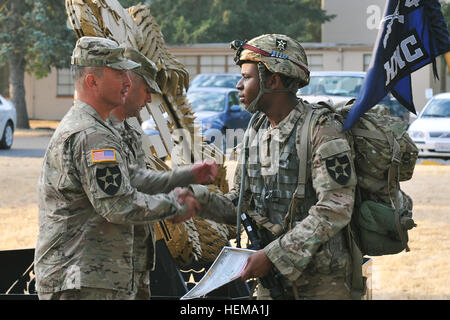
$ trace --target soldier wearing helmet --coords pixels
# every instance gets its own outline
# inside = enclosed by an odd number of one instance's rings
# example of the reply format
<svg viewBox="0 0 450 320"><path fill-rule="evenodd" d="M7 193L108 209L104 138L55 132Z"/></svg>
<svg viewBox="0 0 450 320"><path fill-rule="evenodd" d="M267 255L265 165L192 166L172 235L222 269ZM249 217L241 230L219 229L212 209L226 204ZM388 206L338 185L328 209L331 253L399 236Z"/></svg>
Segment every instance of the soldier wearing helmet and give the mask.
<svg viewBox="0 0 450 320"><path fill-rule="evenodd" d="M235 62L242 68L245 64L243 77L238 87L242 85L247 76L247 73L252 71L258 76L259 88L257 96L253 99L251 103L246 104L248 111L252 113L261 110L262 106L258 105L265 94L276 93L290 93L294 96L299 88L303 87L309 83L309 71L307 67L307 58L303 48L298 42L288 37L280 35L262 35L247 42L237 41L233 41L231 45L236 51ZM265 85L271 74L277 74L283 82L283 88L275 89Z"/></svg>
<svg viewBox="0 0 450 320"><path fill-rule="evenodd" d="M347 299L360 297L362 292L351 292L352 278L351 257L346 238L346 227L350 221L354 203L356 179L351 148L340 123L329 109L307 103L296 97L297 90L309 83L309 73L306 55L300 43L290 37L279 34L264 34L247 42L233 41L232 46L236 51L235 61L241 68L242 79L237 84L241 101L254 115L244 136L244 145L241 151L241 159L236 169L233 187L229 193L223 196L208 193L203 187L198 186L192 189L203 207L201 215L208 215L213 219L230 223L230 212L247 213L258 226L257 231L265 242L262 249L250 256L241 275L242 280L261 278L257 290L259 299ZM266 276L275 278L281 290L275 290L267 285Z"/></svg>

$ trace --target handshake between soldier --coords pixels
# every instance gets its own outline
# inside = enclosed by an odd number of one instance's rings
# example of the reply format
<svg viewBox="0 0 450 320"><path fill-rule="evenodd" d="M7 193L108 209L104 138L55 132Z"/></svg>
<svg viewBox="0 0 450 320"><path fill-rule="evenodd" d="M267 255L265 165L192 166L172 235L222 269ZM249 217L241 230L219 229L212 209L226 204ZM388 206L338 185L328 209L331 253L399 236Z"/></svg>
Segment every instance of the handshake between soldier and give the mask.
<svg viewBox="0 0 450 320"><path fill-rule="evenodd" d="M163 172L157 172L147 169L142 148L140 131L133 128L126 118L133 116L143 105L151 101L151 94L159 90L155 83L156 67L147 58L132 50L128 50L109 39L82 36L77 42L72 57L72 66L76 95L73 106L61 121L48 146L38 183L39 203L39 232L35 252L34 270L36 275L36 290L40 299L74 299L79 300L116 299L150 299L149 272L155 265L155 235L153 224L164 219L179 224L197 214L201 204L187 186L212 183L217 175L217 165L212 160Z"/></svg>
<svg viewBox="0 0 450 320"><path fill-rule="evenodd" d="M182 205L184 204L186 207L186 214L183 216L178 216L167 220L173 223L180 223L185 221L195 216L196 212L201 210L201 205L195 197L192 191L186 188L179 188L179 187L174 190L178 197L178 202ZM207 185L213 183L217 174L218 170L217 165L214 160L206 160L201 163L199 163L192 165L191 170L196 184L200 184Z"/></svg>

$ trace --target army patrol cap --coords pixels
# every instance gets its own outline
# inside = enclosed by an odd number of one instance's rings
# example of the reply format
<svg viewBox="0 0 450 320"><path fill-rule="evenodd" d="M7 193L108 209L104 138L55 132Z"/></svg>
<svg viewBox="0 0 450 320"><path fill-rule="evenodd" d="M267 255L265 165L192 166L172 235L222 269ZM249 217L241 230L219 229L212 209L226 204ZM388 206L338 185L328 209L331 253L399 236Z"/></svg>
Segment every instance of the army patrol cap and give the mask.
<svg viewBox="0 0 450 320"><path fill-rule="evenodd" d="M109 39L98 37L81 37L77 42L73 51L71 62L74 65L88 67L109 67L118 70L133 70L141 65L124 57L124 47L120 46L114 41Z"/></svg>
<svg viewBox="0 0 450 320"><path fill-rule="evenodd" d="M142 77L146 81L147 85L151 88L153 93L161 94L161 90L155 80L157 72L157 68L154 62L153 62L138 51L132 48L126 47L124 54L125 58L129 59L136 62L140 64L140 67L131 70Z"/></svg>
<svg viewBox="0 0 450 320"><path fill-rule="evenodd" d="M244 61L262 62L267 69L273 73L279 73L291 78L299 79L302 86L308 85L310 78L310 73L308 69L307 57L304 49L299 42L285 35L279 34L265 34L254 38L249 41L242 41L236 40L230 43L232 49L237 50L235 58L235 62L239 65Z"/></svg>

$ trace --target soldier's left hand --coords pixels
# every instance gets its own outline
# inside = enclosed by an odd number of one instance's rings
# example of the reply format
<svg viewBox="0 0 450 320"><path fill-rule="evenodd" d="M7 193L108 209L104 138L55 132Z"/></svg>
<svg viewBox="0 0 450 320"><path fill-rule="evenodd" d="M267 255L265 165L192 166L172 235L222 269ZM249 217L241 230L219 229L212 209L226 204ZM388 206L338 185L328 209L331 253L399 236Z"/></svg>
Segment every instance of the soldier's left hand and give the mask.
<svg viewBox="0 0 450 320"><path fill-rule="evenodd" d="M194 178L196 184L209 184L213 183L216 177L218 170L218 169L217 165L215 161L210 159L208 159L200 163L194 164L191 168Z"/></svg>
<svg viewBox="0 0 450 320"><path fill-rule="evenodd" d="M272 263L263 250L260 250L253 254L247 259L247 263L244 269L240 275L240 279L243 281L253 278L259 278L263 277L268 274L272 266Z"/></svg>

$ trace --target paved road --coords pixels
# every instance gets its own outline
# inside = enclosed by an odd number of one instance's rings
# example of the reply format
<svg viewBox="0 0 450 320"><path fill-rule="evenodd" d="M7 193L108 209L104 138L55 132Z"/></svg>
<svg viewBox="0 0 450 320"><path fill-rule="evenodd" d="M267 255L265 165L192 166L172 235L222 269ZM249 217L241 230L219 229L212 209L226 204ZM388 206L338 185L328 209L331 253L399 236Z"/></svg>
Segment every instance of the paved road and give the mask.
<svg viewBox="0 0 450 320"><path fill-rule="evenodd" d="M14 137L13 144L10 150L6 150L0 149L0 157L22 157L39 158L44 157L46 149L50 140L53 131L34 132L28 131L26 132L18 132Z"/></svg>
<svg viewBox="0 0 450 320"><path fill-rule="evenodd" d="M419 158L416 164L427 165L450 165L450 160L449 158L443 159L445 158Z"/></svg>

